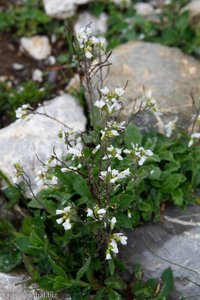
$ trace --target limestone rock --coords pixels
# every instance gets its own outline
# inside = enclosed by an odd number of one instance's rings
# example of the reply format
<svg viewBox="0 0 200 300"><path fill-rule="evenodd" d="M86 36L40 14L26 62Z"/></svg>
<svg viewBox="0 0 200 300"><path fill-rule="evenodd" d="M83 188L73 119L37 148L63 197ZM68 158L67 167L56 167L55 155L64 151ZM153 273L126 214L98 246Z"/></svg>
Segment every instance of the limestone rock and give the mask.
<svg viewBox="0 0 200 300"><path fill-rule="evenodd" d="M41 170L42 165L37 157L37 155L42 162L46 162L53 153L53 149L54 147L58 157L62 157L66 152L66 148L63 142L58 137L59 129L64 127L56 121L41 115L34 115L29 121L25 120L18 120L7 127L0 130L0 138L1 142L0 155L1 158L0 163L0 169L12 179L14 174L13 167L15 163L19 162L30 177L34 191L37 192L38 190L34 179L38 170ZM73 129L77 129L82 131L85 129L86 119L81 108L73 97L67 94L65 94L45 103L44 105L46 113L64 123L69 127ZM37 111L44 114L44 109L42 106L37 109Z"/></svg>
<svg viewBox="0 0 200 300"><path fill-rule="evenodd" d="M189 15L190 23L193 27L199 28L200 26L200 1L198 0L192 0L189 4L184 7L182 11L189 11Z"/></svg>
<svg viewBox="0 0 200 300"><path fill-rule="evenodd" d="M192 100L190 96L191 89L199 98L200 80L200 64L198 60L185 54L178 49L147 42L130 42L115 48L109 60L112 64L110 71L103 85L112 88L119 86L124 87L128 79L128 85L125 94L123 97L125 109L120 116L121 119L132 119L132 109L134 105L134 99L140 98L143 94L143 87L147 90L151 90L153 97L157 100L158 106L163 115L159 117L146 113L134 119L137 124L143 131L154 127L165 133L165 125L178 118L179 125L189 127L187 122L191 121ZM94 80L94 100L99 97L95 87L97 86L97 77Z"/></svg>
<svg viewBox="0 0 200 300"><path fill-rule="evenodd" d="M9 273L1 273L0 271L0 300L23 299L31 299L35 300L39 299L44 298L59 300L67 300L71 299L70 296L65 293L60 294L57 294L53 292L44 291L37 288L39 287L35 284L29 285L29 286L24 283L31 278L30 277L24 270L18 270L18 272L15 271L8 274Z"/></svg>
<svg viewBox="0 0 200 300"><path fill-rule="evenodd" d="M81 27L85 27L87 25L91 23L91 27L93 35L102 35L105 33L106 33L108 27L107 20L108 18L106 14L105 13L101 13L98 19L97 17L96 17L90 14L89 12L85 11L81 13L80 12L78 19L75 24L74 26L74 30L76 34L80 29Z"/></svg>
<svg viewBox="0 0 200 300"><path fill-rule="evenodd" d="M35 36L33 37L22 37L20 41L20 43L22 50L26 51L30 56L37 60L42 60L47 58L51 53L51 45L50 45L48 37L44 36Z"/></svg>
<svg viewBox="0 0 200 300"><path fill-rule="evenodd" d="M139 15L143 16L147 16L151 15L154 11L154 10L153 6L149 3L140 2L135 5L136 13Z"/></svg>
<svg viewBox="0 0 200 300"><path fill-rule="evenodd" d="M134 231L128 233L128 243L127 247L123 247L121 250L123 260L131 274L135 264L141 264L146 279L152 277L158 278L164 270L169 267L172 268L175 281L175 288L170 300L177 300L181 296L187 297L195 295L199 295L191 299L199 300L200 288L199 284L200 278L200 251L199 253L200 225L199 219L200 211L200 206L195 205L192 206L185 212L177 208L170 208L163 214L162 222L158 223L152 223L138 228Z"/></svg>
<svg viewBox="0 0 200 300"><path fill-rule="evenodd" d="M77 5L80 5L88 3L91 0L44 0L44 7L47 14L47 15L60 19L64 19L74 15Z"/></svg>

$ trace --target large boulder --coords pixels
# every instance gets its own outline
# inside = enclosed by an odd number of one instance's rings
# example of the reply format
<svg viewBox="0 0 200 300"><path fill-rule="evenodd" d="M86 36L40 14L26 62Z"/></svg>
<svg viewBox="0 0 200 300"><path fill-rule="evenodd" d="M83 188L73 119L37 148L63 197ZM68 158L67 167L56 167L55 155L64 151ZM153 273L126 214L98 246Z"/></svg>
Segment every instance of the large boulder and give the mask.
<svg viewBox="0 0 200 300"><path fill-rule="evenodd" d="M182 10L182 12L187 11L189 12L189 19L191 26L193 26L195 28L199 28L200 26L200 1L198 0L193 0L189 2Z"/></svg>
<svg viewBox="0 0 200 300"><path fill-rule="evenodd" d="M200 299L200 288L199 284L200 280L200 255L199 246L200 230L199 228L200 224L199 220L200 210L200 206L194 205L189 208L184 212L177 208L169 208L164 214L161 222L147 224L138 228L134 231L128 231L128 246L121 249L122 259L127 266L130 273L132 272L135 265L137 264L141 264L146 279L152 277L159 278L164 269L171 267L173 272L175 283L175 288L170 299L173 300L177 300L181 296L187 297L195 295L192 299L196 300Z"/></svg>
<svg viewBox="0 0 200 300"><path fill-rule="evenodd" d="M34 178L35 178L37 173L43 167L40 161L46 162L53 153L53 148L55 148L56 154L60 159L66 152L66 148L63 142L58 137L59 128L64 128L60 122L42 115L35 114L29 121L25 120L18 120L6 127L0 130L0 138L1 142L0 153L1 160L0 161L0 169L12 179L14 175L14 164L18 162L23 166L25 171L29 176L32 182L32 187L35 192L37 191ZM72 129L85 131L86 119L83 113L83 110L77 102L75 98L68 94L63 94L65 95L59 96L52 100L44 103L44 107L42 106L37 109L37 112L42 113L46 112L50 116L64 123Z"/></svg>
<svg viewBox="0 0 200 300"><path fill-rule="evenodd" d="M153 97L157 100L158 106L163 114L162 116L157 116L146 114L135 120L138 126L144 129L153 128L155 124L159 124L158 129L162 132L165 126L170 121L179 120L181 126L183 122L187 128L186 119L191 121L192 101L190 94L191 90L198 95L198 91L200 87L200 64L198 60L183 53L181 50L152 43L144 42L130 42L115 48L109 60L112 64L110 71L103 85L112 88L119 86L125 86L127 79L128 83L124 97L124 102L125 108L121 115L121 118L131 118L134 100L140 98L143 94L143 89L152 91ZM94 87L94 100L99 96ZM96 78L93 82L96 83Z"/></svg>
<svg viewBox="0 0 200 300"><path fill-rule="evenodd" d="M75 13L77 5L80 5L85 4L91 0L44 0L44 7L47 14L48 15L55 18L59 19L63 19L67 18L71 16Z"/></svg>

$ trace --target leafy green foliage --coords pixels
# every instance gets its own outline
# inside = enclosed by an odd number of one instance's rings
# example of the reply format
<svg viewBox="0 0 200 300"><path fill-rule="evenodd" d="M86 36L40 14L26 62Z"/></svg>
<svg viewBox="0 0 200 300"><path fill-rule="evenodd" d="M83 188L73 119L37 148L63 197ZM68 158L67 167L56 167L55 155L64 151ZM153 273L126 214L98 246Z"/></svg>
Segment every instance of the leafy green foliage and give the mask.
<svg viewBox="0 0 200 300"><path fill-rule="evenodd" d="M35 106L39 103L44 102L42 101L47 100L53 90L53 87L48 86L50 85L46 85L45 84L44 89L40 89L40 87L37 83L30 81L16 87L10 88L4 83L0 83L0 95L1 93L0 102L0 116L2 116L2 124L0 124L2 127L15 120L15 110L22 105L27 103L27 98L30 105Z"/></svg>
<svg viewBox="0 0 200 300"><path fill-rule="evenodd" d="M16 36L23 36L39 34L52 34L52 32L60 36L64 36L66 31L66 21L58 21L53 19L46 14L43 8L42 0L29 0L22 6L17 7L13 6L10 6L2 12L0 12L0 31L14 31Z"/></svg>

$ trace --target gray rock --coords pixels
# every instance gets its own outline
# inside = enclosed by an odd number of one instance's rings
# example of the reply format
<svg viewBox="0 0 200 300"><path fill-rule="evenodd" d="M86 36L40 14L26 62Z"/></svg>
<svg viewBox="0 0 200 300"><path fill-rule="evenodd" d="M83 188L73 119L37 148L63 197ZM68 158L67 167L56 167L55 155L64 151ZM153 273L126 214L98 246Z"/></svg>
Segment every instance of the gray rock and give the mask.
<svg viewBox="0 0 200 300"><path fill-rule="evenodd" d="M67 18L71 16L75 13L77 5L85 4L89 2L90 0L48 0L43 0L44 4L44 7L47 14L48 15L55 18L59 19L63 19Z"/></svg>
<svg viewBox="0 0 200 300"><path fill-rule="evenodd" d="M108 27L107 20L108 18L106 14L102 12L98 18L90 14L89 12L85 11L81 13L80 12L78 19L75 24L74 26L74 30L76 34L81 28L86 26L91 23L91 27L93 35L102 35L106 33Z"/></svg>
<svg viewBox="0 0 200 300"><path fill-rule="evenodd" d="M149 3L140 2L136 4L135 5L136 13L139 15L144 16L148 16L152 14L153 12L154 14L154 9L152 5Z"/></svg>
<svg viewBox="0 0 200 300"><path fill-rule="evenodd" d="M0 271L0 300L11 300L20 299L18 300L26 299L30 299L34 300L46 298L50 299L61 300L70 300L71 298L65 293L59 294L59 295L53 292L44 291L40 289L38 289L38 286L34 284L28 286L25 282L32 278L24 271L20 270L19 272L13 272L8 274L6 273L1 273Z"/></svg>
<svg viewBox="0 0 200 300"><path fill-rule="evenodd" d="M47 58L51 53L51 45L50 45L48 37L44 36L35 36L31 37L22 37L20 40L20 45L22 49L23 50L27 52L30 56L37 60L42 60Z"/></svg>
<svg viewBox="0 0 200 300"><path fill-rule="evenodd" d="M0 169L12 179L14 175L14 164L18 162L23 166L25 171L29 175L32 182L32 187L35 192L38 190L35 184L35 180L34 179L38 170L41 170L42 166L36 155L36 153L42 162L46 162L49 157L53 154L53 147L60 158L66 153L66 148L62 141L58 137L59 129L64 127L61 124L45 116L35 115L28 121L24 120L17 120L12 124L0 130L0 138L1 142L0 153L1 160L0 161ZM64 123L69 127L73 129L77 129L82 131L85 129L86 119L81 108L73 97L67 94L65 94L45 103L44 105L46 113ZM36 110L41 113L44 113L44 108L41 107Z"/></svg>
<svg viewBox="0 0 200 300"><path fill-rule="evenodd" d="M110 71L103 85L112 88L119 86L124 87L128 79L128 85L124 96L123 96L125 108L120 117L124 119L131 118L134 99L142 98L144 86L146 90L152 90L152 95L157 101L158 107L164 116L148 117L154 120L154 126L160 131L164 133L166 124L177 119L180 125L184 122L185 127L188 127L187 120L191 122L192 100L190 96L191 89L198 95L200 87L200 64L198 60L185 54L178 49L145 42L131 42L114 49L110 59L111 64ZM141 129L148 129L152 128L152 123L146 124L146 117L142 115L138 121ZM94 99L98 99L98 95L96 91L97 79L94 79Z"/></svg>
<svg viewBox="0 0 200 300"><path fill-rule="evenodd" d="M198 286L200 281L200 254L199 250L200 228L200 206L196 205L192 206L184 212L176 208L171 208L166 210L160 223L153 223L147 224L138 228L133 232L128 231L128 246L121 249L122 257L123 261L127 264L129 272L131 273L135 264L141 264L145 278L154 277L160 277L161 274L166 268L171 267L175 278L175 288L170 300L176 300L181 296L188 296L199 295L191 299L200 300L200 286Z"/></svg>
<svg viewBox="0 0 200 300"><path fill-rule="evenodd" d="M190 23L193 27L198 28L200 27L200 1L198 0L193 0L189 2L188 5L185 6L182 10L182 12L187 11L189 11L189 17Z"/></svg>

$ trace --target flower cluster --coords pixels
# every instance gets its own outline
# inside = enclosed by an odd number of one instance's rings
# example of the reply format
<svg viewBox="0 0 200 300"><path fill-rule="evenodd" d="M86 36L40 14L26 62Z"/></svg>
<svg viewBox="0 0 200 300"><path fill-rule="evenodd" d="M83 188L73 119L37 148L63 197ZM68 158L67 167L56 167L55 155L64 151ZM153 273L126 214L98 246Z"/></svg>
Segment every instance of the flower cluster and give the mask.
<svg viewBox="0 0 200 300"><path fill-rule="evenodd" d="M41 187L45 185L54 185L58 184L58 179L55 175L49 174L48 173L45 167L45 169L37 171L37 176L35 178L35 182L38 187Z"/></svg>
<svg viewBox="0 0 200 300"><path fill-rule="evenodd" d="M191 147L194 143L195 142L199 140L200 138L200 132L196 132L192 134L190 138L190 140L188 144L188 147Z"/></svg>
<svg viewBox="0 0 200 300"><path fill-rule="evenodd" d="M63 224L61 225L63 226L65 230L67 230L71 229L72 225L71 222L71 218L74 213L74 211L73 207L69 206L66 207L62 210L56 210L56 215L61 215L63 216L58 219L55 221L59 224Z"/></svg>
<svg viewBox="0 0 200 300"><path fill-rule="evenodd" d="M128 239L124 234L120 233L116 233L112 234L109 241L108 246L106 253L106 260L108 260L112 259L111 253L112 255L112 253L116 254L120 252L119 251L118 248L117 243L121 243L122 245L126 245L127 243L127 239Z"/></svg>
<svg viewBox="0 0 200 300"><path fill-rule="evenodd" d="M95 47L96 48L100 49L104 49L106 45L106 41L105 38L101 37L97 38L98 37L93 37L91 36L92 32L90 27L88 24L88 26L81 28L77 33L76 37L79 44L79 47L84 51L86 59L92 59L93 57Z"/></svg>
<svg viewBox="0 0 200 300"><path fill-rule="evenodd" d="M152 91L150 90L146 91L145 90L145 94L143 98L142 99L142 105L141 107L146 110L151 110L153 113L160 114L158 115L162 114L159 110L157 106L157 102L152 96Z"/></svg>
<svg viewBox="0 0 200 300"><path fill-rule="evenodd" d="M103 129L105 130L101 130L101 139L102 141L106 139L106 138L110 138L114 137L119 136L119 132L123 131L125 128L125 122L118 123L115 121L109 121L111 122L107 122L107 126Z"/></svg>
<svg viewBox="0 0 200 300"><path fill-rule="evenodd" d="M123 158L121 154L122 154L122 149L118 148L116 148L111 145L112 146L107 147L107 151L110 153L106 155L103 157L103 160L105 160L113 158L117 158L119 160L123 160Z"/></svg>
<svg viewBox="0 0 200 300"><path fill-rule="evenodd" d="M100 208L96 205L93 209L87 208L87 217L90 217L96 219L101 219L99 220L103 219L103 218L106 213L106 209L104 208Z"/></svg>
<svg viewBox="0 0 200 300"><path fill-rule="evenodd" d="M139 167L140 166L142 166L148 157L152 156L153 154L153 152L149 149L145 150L143 147L139 147L138 144L134 145L135 144L132 144L132 148L131 150L127 149L126 148L123 152L127 154L130 154L133 158L137 158L138 160Z"/></svg>
<svg viewBox="0 0 200 300"><path fill-rule="evenodd" d="M111 169L110 165L106 171L101 171L100 176L101 179L107 181L105 182L109 182L113 184L114 183L117 181L123 180L124 179L128 176L130 176L130 169L128 168L123 171L119 172L119 171L115 169Z"/></svg>
<svg viewBox="0 0 200 300"><path fill-rule="evenodd" d="M18 108L15 112L16 114L16 118L19 119L26 119L28 117L29 119L32 115L31 113L33 109L29 104L23 104L22 106Z"/></svg>
<svg viewBox="0 0 200 300"><path fill-rule="evenodd" d="M102 96L100 100L97 100L94 104L94 106L98 107L101 111L106 110L109 116L116 112L121 110L122 106L122 103L119 102L120 97L124 94L124 89L120 88L121 87L115 88L116 89L112 92L110 92L110 90L106 87L104 87L104 88L100 90Z"/></svg>
<svg viewBox="0 0 200 300"><path fill-rule="evenodd" d="M64 130L60 129L58 135L58 137L62 139L62 140L67 146L68 154L72 156L72 160L74 160L77 158L83 157L82 156L82 145L81 141L80 132L77 130Z"/></svg>

